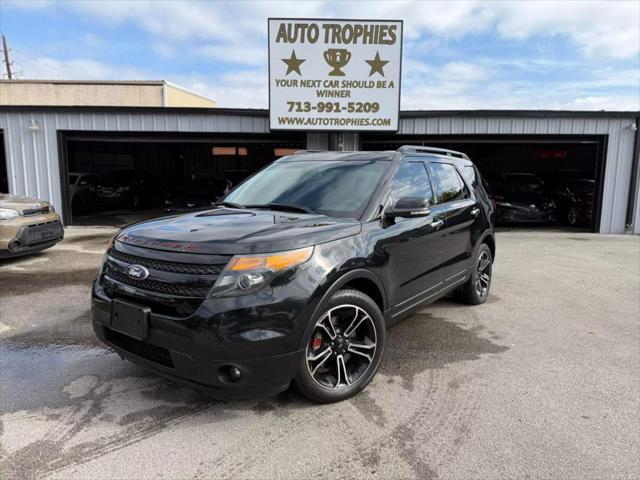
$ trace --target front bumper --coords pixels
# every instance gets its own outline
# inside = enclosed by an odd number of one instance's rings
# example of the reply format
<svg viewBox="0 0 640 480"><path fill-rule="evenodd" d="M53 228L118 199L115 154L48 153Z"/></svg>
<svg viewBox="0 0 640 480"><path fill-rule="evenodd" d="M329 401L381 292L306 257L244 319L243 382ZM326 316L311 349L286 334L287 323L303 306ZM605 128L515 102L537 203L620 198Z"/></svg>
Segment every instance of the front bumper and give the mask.
<svg viewBox="0 0 640 480"><path fill-rule="evenodd" d="M497 221L500 223L538 223L536 224L552 223L556 223L556 214L555 209L538 209L520 208L498 207L497 214Z"/></svg>
<svg viewBox="0 0 640 480"><path fill-rule="evenodd" d="M2 225L0 241L0 258L6 258L29 254L46 249L51 247L63 239L64 235L64 231L58 215L54 213L47 214L30 217L19 217L13 221Z"/></svg>
<svg viewBox="0 0 640 480"><path fill-rule="evenodd" d="M236 324L244 320L236 317L240 310L207 316L212 312L207 299L194 314L185 319L176 319L151 312L148 319L149 323L148 334L144 340L139 340L114 330L111 321L112 300L104 294L100 286L94 284L92 299L93 328L98 338L126 359L151 369L163 376L197 388L215 399L230 400L271 396L287 389L292 379L296 374L305 350L292 350L287 346L297 344L297 329L291 332L288 339L260 338L253 337L251 342L238 342L233 332ZM231 366L240 370L241 376L238 381L231 381L225 374ZM268 309L264 310L263 324L269 324Z"/></svg>

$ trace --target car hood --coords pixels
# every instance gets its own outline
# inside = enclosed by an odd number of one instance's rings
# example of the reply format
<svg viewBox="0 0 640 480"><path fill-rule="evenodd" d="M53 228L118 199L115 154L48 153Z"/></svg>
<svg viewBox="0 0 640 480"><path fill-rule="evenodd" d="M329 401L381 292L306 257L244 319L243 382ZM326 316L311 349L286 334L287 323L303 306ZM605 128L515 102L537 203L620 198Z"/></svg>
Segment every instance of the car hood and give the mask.
<svg viewBox="0 0 640 480"><path fill-rule="evenodd" d="M25 210L37 209L49 206L51 204L46 201L40 200L30 197L8 194L0 194L0 208L10 208L16 210L21 213Z"/></svg>
<svg viewBox="0 0 640 480"><path fill-rule="evenodd" d="M143 222L125 228L117 235L117 240L130 245L160 250L220 254L265 253L300 248L351 236L360 232L362 226L358 221L332 218L320 215L315 215L279 212L268 210L244 210L220 208L208 211L162 218Z"/></svg>

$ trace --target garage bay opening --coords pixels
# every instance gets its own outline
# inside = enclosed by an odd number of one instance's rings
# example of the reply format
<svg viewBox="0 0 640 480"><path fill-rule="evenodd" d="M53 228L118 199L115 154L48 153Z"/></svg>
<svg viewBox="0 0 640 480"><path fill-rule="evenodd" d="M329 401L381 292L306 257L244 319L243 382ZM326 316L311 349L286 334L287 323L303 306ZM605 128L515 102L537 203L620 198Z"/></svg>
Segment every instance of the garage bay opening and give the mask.
<svg viewBox="0 0 640 480"><path fill-rule="evenodd" d="M470 156L488 182L496 208L496 222L499 227L558 227L598 231L601 194L602 189L601 180L604 169L604 153L605 137L601 136L495 136L489 137L459 136L455 137L435 136L395 136L369 135L362 138L362 150L392 150L403 144L431 145L465 152Z"/></svg>
<svg viewBox="0 0 640 480"><path fill-rule="evenodd" d="M135 135L87 135L70 133L63 135L64 147L63 162L63 199L67 206L66 224L90 226L99 225L121 226L136 221L167 215L207 209L244 179L281 156L287 155L305 147L305 138L303 134L267 135L211 137L182 135L178 138Z"/></svg>

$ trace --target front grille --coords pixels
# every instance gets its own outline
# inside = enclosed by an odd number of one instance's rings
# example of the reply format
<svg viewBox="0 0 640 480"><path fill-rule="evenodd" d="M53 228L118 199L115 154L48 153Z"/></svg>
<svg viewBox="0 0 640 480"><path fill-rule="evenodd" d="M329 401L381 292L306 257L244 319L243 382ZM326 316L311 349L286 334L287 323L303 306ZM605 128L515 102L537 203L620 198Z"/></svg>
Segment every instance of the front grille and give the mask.
<svg viewBox="0 0 640 480"><path fill-rule="evenodd" d="M180 273L196 275L219 275L221 272L221 268L215 265L193 264L173 262L131 255L114 249L112 249L108 255L113 258L129 264L135 264L140 265L157 270L165 271L175 273Z"/></svg>
<svg viewBox="0 0 640 480"><path fill-rule="evenodd" d="M27 245L32 245L50 241L58 238L62 236L62 227L59 221L56 220L52 221L29 225L28 226L24 234L24 239Z"/></svg>
<svg viewBox="0 0 640 480"><path fill-rule="evenodd" d="M190 263L178 260L191 260L194 255L186 253L177 253L173 252L166 255L171 260L161 260L144 256L127 253L113 248L108 252L108 256L104 271L105 277L119 283L150 292L186 299L204 299L231 257L214 255L210 257L216 264ZM130 277L127 273L128 266L136 264L151 269L151 274L148 279L141 280Z"/></svg>
<svg viewBox="0 0 640 480"><path fill-rule="evenodd" d="M199 298L206 297L214 282L205 287L162 282L148 279L144 280L135 280L130 277L124 272L118 271L107 265L105 272L106 276L112 279L125 284L145 290L168 295L183 297L192 297Z"/></svg>
<svg viewBox="0 0 640 480"><path fill-rule="evenodd" d="M172 360L168 349L147 343L128 336L105 327L105 336L107 341L120 348L137 356L170 368L174 368L174 364Z"/></svg>
<svg viewBox="0 0 640 480"><path fill-rule="evenodd" d="M50 212L50 207L48 206L44 206L46 207L42 207L34 209L26 209L22 211L23 216L31 216L41 214L45 214Z"/></svg>

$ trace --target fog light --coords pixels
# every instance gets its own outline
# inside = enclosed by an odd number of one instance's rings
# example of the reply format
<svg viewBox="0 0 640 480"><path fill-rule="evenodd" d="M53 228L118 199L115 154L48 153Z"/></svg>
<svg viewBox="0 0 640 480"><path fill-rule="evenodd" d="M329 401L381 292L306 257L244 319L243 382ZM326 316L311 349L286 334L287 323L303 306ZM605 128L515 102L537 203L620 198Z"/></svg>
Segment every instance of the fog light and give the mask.
<svg viewBox="0 0 640 480"><path fill-rule="evenodd" d="M241 371L236 367L231 367L229 370L229 375L231 380L235 382L241 379Z"/></svg>
<svg viewBox="0 0 640 480"><path fill-rule="evenodd" d="M218 376L221 381L225 383L236 383L240 381L242 376L242 372L238 367L231 365L226 365L219 368Z"/></svg>

